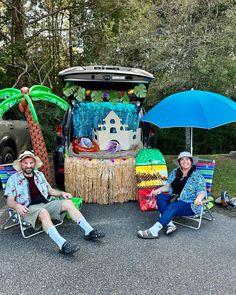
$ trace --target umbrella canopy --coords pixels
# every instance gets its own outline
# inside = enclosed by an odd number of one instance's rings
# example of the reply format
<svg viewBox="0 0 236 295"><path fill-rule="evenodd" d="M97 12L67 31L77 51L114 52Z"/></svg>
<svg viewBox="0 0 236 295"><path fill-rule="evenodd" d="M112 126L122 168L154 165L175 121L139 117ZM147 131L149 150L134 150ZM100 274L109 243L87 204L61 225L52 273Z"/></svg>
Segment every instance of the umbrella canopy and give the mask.
<svg viewBox="0 0 236 295"><path fill-rule="evenodd" d="M169 96L163 100L144 115L141 120L147 122L155 124L161 128L182 127L192 127L210 129L229 123L236 121L236 103L232 100L222 95L216 93L197 90L190 90L188 91L180 92Z"/></svg>
<svg viewBox="0 0 236 295"><path fill-rule="evenodd" d="M215 93L206 91L194 90L190 90L177 93L169 96L163 100L144 115L140 120L154 124L161 128L182 127L200 128L209 129L217 127L229 123L236 122L236 103L232 100L222 95ZM191 153L192 151L192 142L191 144Z"/></svg>

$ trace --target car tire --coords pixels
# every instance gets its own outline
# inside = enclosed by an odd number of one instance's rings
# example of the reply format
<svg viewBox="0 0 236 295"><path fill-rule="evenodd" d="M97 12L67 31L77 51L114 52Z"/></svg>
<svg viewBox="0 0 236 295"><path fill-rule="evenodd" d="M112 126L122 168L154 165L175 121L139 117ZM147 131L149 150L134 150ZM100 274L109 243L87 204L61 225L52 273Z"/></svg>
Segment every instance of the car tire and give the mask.
<svg viewBox="0 0 236 295"><path fill-rule="evenodd" d="M11 147L7 146L6 146L2 148L1 153L1 164L5 164L12 163L16 158L15 152L14 151Z"/></svg>

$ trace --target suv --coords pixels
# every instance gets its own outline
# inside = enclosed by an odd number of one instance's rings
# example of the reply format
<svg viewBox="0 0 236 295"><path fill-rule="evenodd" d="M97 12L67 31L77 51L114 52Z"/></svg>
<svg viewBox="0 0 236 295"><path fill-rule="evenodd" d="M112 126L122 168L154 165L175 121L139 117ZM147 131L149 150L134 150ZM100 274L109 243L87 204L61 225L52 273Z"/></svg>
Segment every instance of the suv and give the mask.
<svg viewBox="0 0 236 295"><path fill-rule="evenodd" d="M3 119L0 119L0 164L4 164L11 163L18 157L20 153L27 149L32 149L32 145L30 136L27 123L24 117L17 108L18 107L13 107L8 111L4 114Z"/></svg>
<svg viewBox="0 0 236 295"><path fill-rule="evenodd" d="M65 86L63 92L69 98L70 106L65 114L61 125L57 127L57 135L56 146L53 154L55 174L55 180L58 186L64 183L64 155L66 150L70 145L73 139L73 117L79 102L102 102L112 101L116 103L120 101L129 102L136 105L139 111L139 117L143 116L143 110L142 106L149 84L154 79L153 75L141 69L115 66L86 66L84 67L77 67L69 68L60 72L59 75L63 80ZM145 145L148 145L148 131L147 124L141 122L142 132L142 137ZM139 95L135 90L139 91Z"/></svg>

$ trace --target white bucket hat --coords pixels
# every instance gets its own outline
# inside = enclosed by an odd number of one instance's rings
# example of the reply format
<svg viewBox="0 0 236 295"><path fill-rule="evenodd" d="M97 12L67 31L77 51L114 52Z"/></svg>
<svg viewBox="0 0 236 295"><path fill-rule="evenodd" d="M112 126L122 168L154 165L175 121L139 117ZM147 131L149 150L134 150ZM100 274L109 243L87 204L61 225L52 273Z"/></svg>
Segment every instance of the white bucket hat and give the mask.
<svg viewBox="0 0 236 295"><path fill-rule="evenodd" d="M35 167L36 169L40 168L43 164L43 163L38 156L35 156L32 152L28 151L25 151L25 152L19 155L18 159L13 162L13 167L14 167L16 171L20 171L21 169L21 165L20 163L23 159L28 158L33 158L35 161Z"/></svg>
<svg viewBox="0 0 236 295"><path fill-rule="evenodd" d="M192 164L195 165L196 165L199 160L199 158L197 157L193 157L191 153L186 151L184 151L179 154L177 159L175 160L174 161L175 164L178 165L179 165L179 160L184 157L188 157L188 158L192 159Z"/></svg>

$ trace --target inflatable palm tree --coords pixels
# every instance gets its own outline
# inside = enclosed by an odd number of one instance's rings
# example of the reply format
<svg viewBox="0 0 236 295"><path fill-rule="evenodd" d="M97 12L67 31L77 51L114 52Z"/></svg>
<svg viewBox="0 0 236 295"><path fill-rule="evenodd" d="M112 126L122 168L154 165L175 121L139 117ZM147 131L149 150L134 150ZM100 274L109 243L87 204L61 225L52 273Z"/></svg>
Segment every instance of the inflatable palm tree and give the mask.
<svg viewBox="0 0 236 295"><path fill-rule="evenodd" d="M44 174L50 184L52 184L52 179L51 172L48 155L45 142L35 109L33 105L32 100L37 101L41 100L50 102L55 104L60 107L64 110L68 109L69 105L66 101L56 95L52 94L50 88L43 86L39 85L35 85L29 89L27 87L23 87L20 92L20 90L13 88L8 88L0 90L0 99L4 99L4 101L0 103L0 117L2 117L6 111L18 103L20 111L24 113L28 124L32 143L35 154L41 158L43 165L40 169Z"/></svg>

